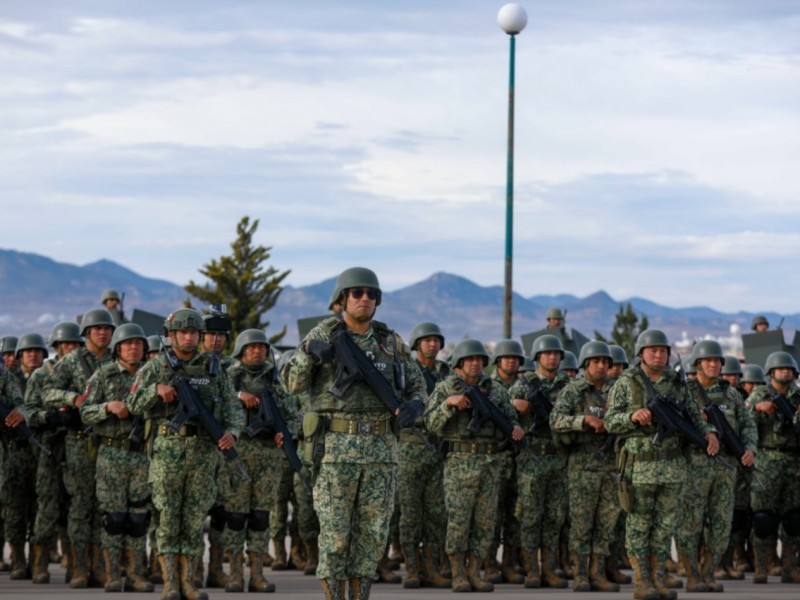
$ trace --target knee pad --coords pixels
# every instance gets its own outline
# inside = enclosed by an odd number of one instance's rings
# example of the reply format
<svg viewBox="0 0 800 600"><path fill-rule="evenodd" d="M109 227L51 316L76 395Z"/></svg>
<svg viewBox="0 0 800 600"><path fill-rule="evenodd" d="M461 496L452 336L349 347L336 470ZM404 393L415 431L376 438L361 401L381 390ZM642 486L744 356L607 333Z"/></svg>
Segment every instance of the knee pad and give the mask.
<svg viewBox="0 0 800 600"><path fill-rule="evenodd" d="M266 511L251 511L248 516L248 526L251 531L259 532L267 530L269 521L269 513Z"/></svg>
<svg viewBox="0 0 800 600"><path fill-rule="evenodd" d="M247 513L229 512L227 514L227 521L226 521L228 528L232 531L242 531L245 527L247 520Z"/></svg>
<svg viewBox="0 0 800 600"><path fill-rule="evenodd" d="M126 527L127 525L127 534L131 537L137 538L146 535L149 523L150 523L150 512L139 512L133 513L129 512L127 515Z"/></svg>
<svg viewBox="0 0 800 600"><path fill-rule="evenodd" d="M223 531L224 529L227 518L227 513L223 505L218 505L213 507L209 510L210 520L210 527L218 531Z"/></svg>
<svg viewBox="0 0 800 600"><path fill-rule="evenodd" d="M782 522L784 529L789 537L796 537L800 536L800 507L789 509L782 517Z"/></svg>
<svg viewBox="0 0 800 600"><path fill-rule="evenodd" d="M731 531L731 533L737 533L741 532L748 533L751 527L751 515L749 511L736 509L733 512Z"/></svg>
<svg viewBox="0 0 800 600"><path fill-rule="evenodd" d="M768 538L777 534L780 520L774 511L756 511L753 516L753 531L756 537L763 539Z"/></svg>
<svg viewBox="0 0 800 600"><path fill-rule="evenodd" d="M127 513L123 512L114 512L108 513L108 512L104 514L103 525L106 532L110 535L123 535L126 533L126 529L125 525L126 521Z"/></svg>

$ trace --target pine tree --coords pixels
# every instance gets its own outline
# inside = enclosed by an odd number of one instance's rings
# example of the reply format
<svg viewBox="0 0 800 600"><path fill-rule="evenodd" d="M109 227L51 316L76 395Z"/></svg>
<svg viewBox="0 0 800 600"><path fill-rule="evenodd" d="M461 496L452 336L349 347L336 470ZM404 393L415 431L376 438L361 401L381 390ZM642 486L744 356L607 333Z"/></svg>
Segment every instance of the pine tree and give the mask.
<svg viewBox="0 0 800 600"><path fill-rule="evenodd" d="M635 343L640 333L649 328L649 322L646 315L642 315L641 320L632 308L632 306L629 302L624 309L621 303L619 309L615 317L615 323L611 333L611 340L607 340L601 333L595 330L595 336L598 340L621 346L625 351L630 361L635 355Z"/></svg>
<svg viewBox="0 0 800 600"><path fill-rule="evenodd" d="M253 328L266 330L270 322L262 320L263 315L275 305L283 288L280 284L291 271L280 272L272 266L265 266L273 247L253 246L253 236L259 225L258 218L250 224L250 218L245 215L237 225L237 239L231 244L232 254L212 260L198 271L209 280L207 284L201 286L192 281L184 288L186 292L206 305L225 304L233 324L232 338L246 329ZM286 334L286 326L282 330L269 338L271 343L276 343Z"/></svg>

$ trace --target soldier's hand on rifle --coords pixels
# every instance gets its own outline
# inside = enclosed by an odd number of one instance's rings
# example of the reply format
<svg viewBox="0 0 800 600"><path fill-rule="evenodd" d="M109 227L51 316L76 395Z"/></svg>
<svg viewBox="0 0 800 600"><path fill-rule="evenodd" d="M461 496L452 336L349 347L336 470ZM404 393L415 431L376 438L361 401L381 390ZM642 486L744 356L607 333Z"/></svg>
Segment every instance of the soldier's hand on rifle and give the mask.
<svg viewBox="0 0 800 600"><path fill-rule="evenodd" d="M652 414L650 410L646 408L642 408L635 411L631 416L631 421L635 423L643 426L650 425L652 421Z"/></svg>
<svg viewBox="0 0 800 600"><path fill-rule="evenodd" d="M274 440L276 444L277 447L281 449L283 448L283 433L281 432L277 432L274 436Z"/></svg>
<svg viewBox="0 0 800 600"><path fill-rule="evenodd" d="M165 403L171 403L175 401L177 397L177 390L173 387L169 385L161 384L157 384L156 390L158 395L163 399Z"/></svg>
<svg viewBox="0 0 800 600"><path fill-rule="evenodd" d="M10 428L14 428L20 425L25 422L25 419L21 413L16 409L13 409L7 416L4 421L6 426Z"/></svg>
<svg viewBox="0 0 800 600"><path fill-rule="evenodd" d="M240 400L246 409L250 409L258 407L260 401L259 397L252 394L248 392L240 391L237 395Z"/></svg>
<svg viewBox="0 0 800 600"><path fill-rule="evenodd" d="M512 432L511 436L514 441L520 441L524 436L524 431L519 425L515 425L512 431Z"/></svg>
<svg viewBox="0 0 800 600"><path fill-rule="evenodd" d="M708 443L707 453L711 456L716 456L719 451L719 441L717 437L714 433L709 433L704 436Z"/></svg>
<svg viewBox="0 0 800 600"><path fill-rule="evenodd" d="M755 462L755 454L750 450L746 450L740 459L743 466L747 467L752 466Z"/></svg>
<svg viewBox="0 0 800 600"><path fill-rule="evenodd" d="M531 405L527 400L515 398L511 400L512 405L515 409L515 410L521 414L527 413L531 411Z"/></svg>
<svg viewBox="0 0 800 600"><path fill-rule="evenodd" d="M759 402L754 407L756 411L760 411L765 413L771 416L775 415L777 411L777 407L776 407L774 402L769 400L765 401Z"/></svg>
<svg viewBox="0 0 800 600"><path fill-rule="evenodd" d="M227 450L235 447L235 439L231 433L227 432L223 434L218 443L218 447L222 450Z"/></svg>
<svg viewBox="0 0 800 600"><path fill-rule="evenodd" d="M591 415L585 415L583 419L583 424L591 428L597 433L605 433L604 421L598 417Z"/></svg>
<svg viewBox="0 0 800 600"><path fill-rule="evenodd" d="M332 361L333 357L333 351L331 344L321 341L323 340L312 339L305 344L304 351L318 363L324 364Z"/></svg>
<svg viewBox="0 0 800 600"><path fill-rule="evenodd" d="M416 419L424 412L424 406L422 402L415 400L411 400L403 403L395 412L398 424L401 427L410 427L415 424Z"/></svg>
<svg viewBox="0 0 800 600"><path fill-rule="evenodd" d="M128 408L126 403L121 401L109 401L106 406L106 412L110 414L114 415L120 419L127 419L129 415Z"/></svg>
<svg viewBox="0 0 800 600"><path fill-rule="evenodd" d="M447 406L451 407L455 407L459 410L464 410L470 406L470 401L466 395L461 394L459 395L452 395L447 398L445 402Z"/></svg>

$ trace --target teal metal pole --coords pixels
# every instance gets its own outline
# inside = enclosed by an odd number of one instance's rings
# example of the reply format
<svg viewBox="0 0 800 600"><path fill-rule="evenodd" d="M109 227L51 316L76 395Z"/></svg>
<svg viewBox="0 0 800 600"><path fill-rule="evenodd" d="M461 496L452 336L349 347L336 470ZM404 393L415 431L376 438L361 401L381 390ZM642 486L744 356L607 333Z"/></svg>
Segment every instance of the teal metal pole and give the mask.
<svg viewBox="0 0 800 600"><path fill-rule="evenodd" d="M506 194L506 232L505 255L505 279L504 320L503 337L510 340L512 336L512 300L513 288L512 284L513 260L513 169L514 147L514 104L515 94L514 90L515 76L515 35L510 33L509 91L508 113L507 177Z"/></svg>

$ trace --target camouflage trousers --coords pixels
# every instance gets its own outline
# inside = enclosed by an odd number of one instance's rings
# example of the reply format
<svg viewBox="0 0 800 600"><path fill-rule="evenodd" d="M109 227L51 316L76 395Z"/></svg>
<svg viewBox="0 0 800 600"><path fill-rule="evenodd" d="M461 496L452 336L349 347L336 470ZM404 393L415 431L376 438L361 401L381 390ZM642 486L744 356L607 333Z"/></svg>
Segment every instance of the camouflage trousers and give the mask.
<svg viewBox="0 0 800 600"><path fill-rule="evenodd" d="M148 478L151 490L153 503L160 514L156 534L158 553L165 554L202 555L204 549L203 529L206 516L217 495L215 476L220 454L211 440L204 437L183 437L175 435L159 435L154 441Z"/></svg>
<svg viewBox="0 0 800 600"><path fill-rule="evenodd" d="M100 512L104 515L111 513L124 514L128 513L146 515L148 511L148 501L150 494L148 479L149 462L144 452L134 452L102 445L99 450L96 467L97 473L96 493ZM110 534L105 526L101 532L101 542L103 547L116 550L130 548L138 551L144 548L145 536L132 537L122 534Z"/></svg>
<svg viewBox="0 0 800 600"><path fill-rule="evenodd" d="M292 498L294 475L291 465L283 450L273 446L270 450L270 468L274 491L274 499L270 509L269 536L273 539L284 539L287 534L287 524L289 516L289 504Z"/></svg>
<svg viewBox="0 0 800 600"><path fill-rule="evenodd" d="M459 553L483 556L487 553L492 542L497 514L497 494L502 455L494 454L475 454L450 452L445 460L444 473L444 491L447 514L446 551L449 554Z"/></svg>
<svg viewBox="0 0 800 600"><path fill-rule="evenodd" d="M523 452L517 458L517 473L518 491L517 514L520 524L521 547L530 549L547 548L554 550L558 548L559 537L562 526L566 517L567 506L566 457L561 454L540 456L541 461L536 461L533 455Z"/></svg>
<svg viewBox="0 0 800 600"><path fill-rule="evenodd" d="M80 545L99 543L100 522L95 491L95 480L96 472L95 463L90 455L87 438L69 431L65 440L66 464L63 476L64 485L69 496L68 527L68 537L73 544Z"/></svg>
<svg viewBox="0 0 800 600"><path fill-rule="evenodd" d="M445 507L443 480L443 465L442 461L430 462L418 462L405 455L401 447L401 454L398 470L398 501L400 510L399 525L399 536L402 545L411 544L418 546L421 542L427 545L441 545L445 537L447 514ZM425 448L425 452L431 452Z"/></svg>
<svg viewBox="0 0 800 600"><path fill-rule="evenodd" d="M676 544L681 553L690 557L696 556L700 543L701 533L704 540L705 546L714 556L721 556L728 544L734 505L734 493L735 471L702 455L699 461L695 456L688 466L682 504L684 508L675 534ZM735 460L727 456L728 462Z"/></svg>
<svg viewBox="0 0 800 600"><path fill-rule="evenodd" d="M767 511L773 511L779 518L793 509L800 509L800 486L798 482L800 478L800 459L796 454L772 450L760 449L757 458L756 466L759 470L759 478L762 485L751 485L751 507L754 512ZM780 527L781 539L785 542L789 540L784 527ZM792 538L795 543L800 542L799 538Z"/></svg>
<svg viewBox="0 0 800 600"><path fill-rule="evenodd" d="M300 537L304 540L309 542L318 538L319 534L319 521L313 503L313 496L308 493L301 480L299 475L295 474L293 482L294 488L294 493L297 504L297 513L292 517L297 519L298 529ZM303 466L302 473L311 486L313 481L311 465L303 461Z"/></svg>
<svg viewBox="0 0 800 600"><path fill-rule="evenodd" d="M26 441L19 444L15 442L6 443L0 442L3 447L0 453L0 502L3 508L4 530L4 538L11 544L24 544L27 540L29 528L32 529L35 516L35 490L36 456Z"/></svg>
<svg viewBox="0 0 800 600"><path fill-rule="evenodd" d="M516 514L516 508L518 497L518 486L515 456L510 452L503 452L498 487L498 499L497 516L492 544L492 547L498 547L501 543L507 546L520 547L520 524Z"/></svg>
<svg viewBox="0 0 800 600"><path fill-rule="evenodd" d="M393 509L397 475L395 465L391 463L332 463L322 462L314 487L314 504L320 521L318 578L342 580L357 578L375 579L377 565L383 554L387 544L389 524Z"/></svg>
<svg viewBox="0 0 800 600"><path fill-rule="evenodd" d="M42 441L51 451L50 455L44 452L39 453L36 470L36 479L35 486L37 501L37 509L31 541L35 544L50 544L57 531L63 529L66 524L66 516L68 508L68 498L63 483L62 474L65 462L65 444L63 434L46 434L42 436Z"/></svg>
<svg viewBox="0 0 800 600"><path fill-rule="evenodd" d="M603 556L608 555L610 545L614 538L614 534L620 510L616 484L612 478L613 464L597 466L597 460L594 456L583 453L572 453L569 459L568 484L570 524L569 546L572 553L579 555L597 554Z"/></svg>
<svg viewBox="0 0 800 600"><path fill-rule="evenodd" d="M678 526L680 519L684 518L686 511L682 502L682 491L685 483L649 484L634 483L633 488L633 507L626 520L626 548L629 555L642 559L654 554L664 561L671 552L671 539Z"/></svg>

